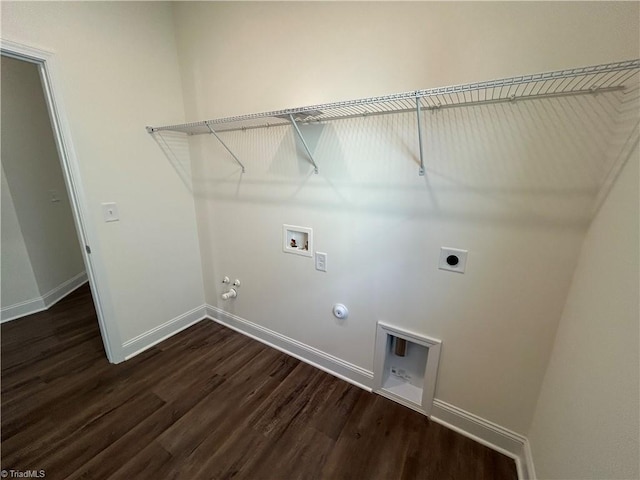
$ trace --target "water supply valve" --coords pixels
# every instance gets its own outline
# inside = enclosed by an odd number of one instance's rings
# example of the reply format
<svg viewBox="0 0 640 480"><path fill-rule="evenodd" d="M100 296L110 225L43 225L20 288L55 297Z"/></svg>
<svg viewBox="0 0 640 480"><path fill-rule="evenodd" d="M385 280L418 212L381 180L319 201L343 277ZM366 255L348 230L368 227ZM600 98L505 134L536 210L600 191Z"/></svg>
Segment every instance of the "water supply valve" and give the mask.
<svg viewBox="0 0 640 480"><path fill-rule="evenodd" d="M232 288L226 292L222 293L221 298L224 300L228 300L232 298L236 298L237 296L237 290L234 288Z"/></svg>

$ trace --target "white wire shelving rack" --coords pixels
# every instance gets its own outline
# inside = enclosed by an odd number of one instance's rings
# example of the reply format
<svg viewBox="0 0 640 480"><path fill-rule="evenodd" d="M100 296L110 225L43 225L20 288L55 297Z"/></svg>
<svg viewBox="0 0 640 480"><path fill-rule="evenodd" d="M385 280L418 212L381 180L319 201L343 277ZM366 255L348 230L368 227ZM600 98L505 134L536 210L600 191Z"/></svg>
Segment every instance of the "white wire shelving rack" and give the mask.
<svg viewBox="0 0 640 480"><path fill-rule="evenodd" d="M220 137L219 133L287 125L292 125L303 145L316 174L318 166L299 128L299 124L319 123L366 116L415 112L417 116L418 144L420 155L419 175L424 175L425 169L421 115L422 110L431 110L564 96L594 94L625 89L631 82L637 82L640 69L640 59L506 78L497 80L420 90L402 93L259 113L157 127L147 126L148 133L161 135L164 131L178 132L190 135L211 134L219 141L245 172L243 164Z"/></svg>

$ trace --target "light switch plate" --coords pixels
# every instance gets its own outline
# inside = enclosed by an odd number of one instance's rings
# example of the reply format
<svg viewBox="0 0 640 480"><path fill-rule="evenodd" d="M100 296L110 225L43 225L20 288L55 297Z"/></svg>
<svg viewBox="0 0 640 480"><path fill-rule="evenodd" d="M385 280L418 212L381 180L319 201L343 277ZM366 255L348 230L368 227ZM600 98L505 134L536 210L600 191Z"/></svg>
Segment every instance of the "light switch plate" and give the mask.
<svg viewBox="0 0 640 480"><path fill-rule="evenodd" d="M103 217L105 222L112 222L119 221L119 215L117 205L115 202L108 202L106 203L102 203Z"/></svg>
<svg viewBox="0 0 640 480"><path fill-rule="evenodd" d="M442 247L441 249L439 261L439 269L451 271L459 273L464 273L465 271L468 251L454 248Z"/></svg>

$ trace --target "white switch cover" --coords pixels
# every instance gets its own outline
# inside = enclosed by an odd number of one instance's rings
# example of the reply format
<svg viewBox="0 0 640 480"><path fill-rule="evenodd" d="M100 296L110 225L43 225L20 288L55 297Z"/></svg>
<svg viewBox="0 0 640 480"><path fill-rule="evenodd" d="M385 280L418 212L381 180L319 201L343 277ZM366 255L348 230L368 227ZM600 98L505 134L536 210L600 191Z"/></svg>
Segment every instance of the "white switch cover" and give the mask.
<svg viewBox="0 0 640 480"><path fill-rule="evenodd" d="M119 217L117 205L113 201L108 203L102 203L103 216L105 222L110 222L119 221Z"/></svg>
<svg viewBox="0 0 640 480"><path fill-rule="evenodd" d="M439 261L439 269L451 271L460 273L464 273L465 271L467 256L468 251L453 248L443 247L441 249Z"/></svg>
<svg viewBox="0 0 640 480"><path fill-rule="evenodd" d="M327 254L323 252L316 252L315 255L315 266L316 270L326 272L327 270Z"/></svg>

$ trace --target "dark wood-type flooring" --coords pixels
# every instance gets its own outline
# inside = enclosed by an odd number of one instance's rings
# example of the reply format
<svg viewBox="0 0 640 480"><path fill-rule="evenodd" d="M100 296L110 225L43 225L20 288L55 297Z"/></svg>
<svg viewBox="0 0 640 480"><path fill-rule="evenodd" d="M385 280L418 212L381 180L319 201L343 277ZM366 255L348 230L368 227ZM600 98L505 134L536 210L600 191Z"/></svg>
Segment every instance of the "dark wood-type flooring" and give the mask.
<svg viewBox="0 0 640 480"><path fill-rule="evenodd" d="M293 358L206 319L127 362L115 366L106 361L88 286L84 286L49 310L1 325L1 468L17 470L46 470L46 478L189 479L227 478L268 479L517 479L514 461L433 422L419 414L375 394L371 394Z"/></svg>

